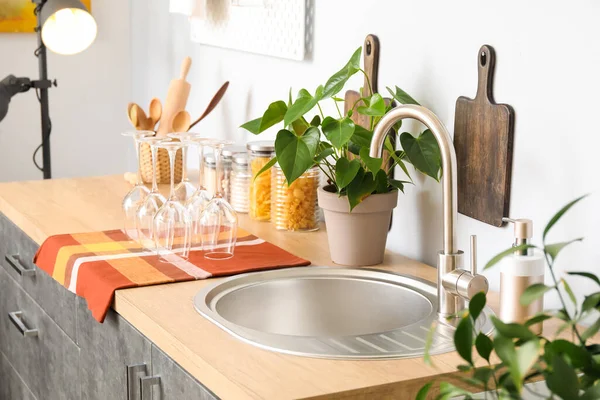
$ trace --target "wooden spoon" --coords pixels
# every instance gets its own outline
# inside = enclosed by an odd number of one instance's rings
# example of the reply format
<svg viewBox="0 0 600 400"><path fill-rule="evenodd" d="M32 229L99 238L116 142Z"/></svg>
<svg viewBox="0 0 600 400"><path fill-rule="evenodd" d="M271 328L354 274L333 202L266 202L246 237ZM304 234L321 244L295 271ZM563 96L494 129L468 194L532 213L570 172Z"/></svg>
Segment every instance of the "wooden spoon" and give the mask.
<svg viewBox="0 0 600 400"><path fill-rule="evenodd" d="M161 117L162 113L162 106L161 101L157 98L153 98L150 102L149 109L149 114L150 124L152 128L153 131L156 124L157 124Z"/></svg>
<svg viewBox="0 0 600 400"><path fill-rule="evenodd" d="M150 125L150 121L147 117L143 109L137 104L133 103L130 112L130 119L136 129L141 130L149 130L153 128Z"/></svg>
<svg viewBox="0 0 600 400"><path fill-rule="evenodd" d="M133 126L136 127L134 121L133 122L131 111L134 105L134 103L128 103L127 108L127 114L128 118Z"/></svg>
<svg viewBox="0 0 600 400"><path fill-rule="evenodd" d="M172 129L173 127L173 132L186 132L189 130L190 126L190 115L187 111L183 110L181 111L180 111L174 116L173 120Z"/></svg>
<svg viewBox="0 0 600 400"><path fill-rule="evenodd" d="M189 126L189 130L202 120L217 106L224 95L229 85L229 81L226 81L221 87L212 98L203 114L195 121Z"/></svg>

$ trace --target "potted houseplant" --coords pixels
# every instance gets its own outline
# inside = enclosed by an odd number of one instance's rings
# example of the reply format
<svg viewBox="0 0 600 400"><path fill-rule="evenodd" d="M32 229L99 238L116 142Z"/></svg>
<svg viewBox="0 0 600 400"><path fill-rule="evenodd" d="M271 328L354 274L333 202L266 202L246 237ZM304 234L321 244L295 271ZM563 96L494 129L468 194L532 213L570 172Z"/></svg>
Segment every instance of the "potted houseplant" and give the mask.
<svg viewBox="0 0 600 400"><path fill-rule="evenodd" d="M485 392L475 398L496 399L522 399L525 395L531 398L569 400L573 399L586 400L600 399L600 345L592 343L591 339L600 331L600 290L585 296L584 301L579 305L570 284L564 278L558 279L554 267L557 256L563 248L583 238L550 244L545 241L548 232L569 209L584 197L580 197L563 207L550 221L544 229L542 246L535 246L527 244L508 249L491 259L484 268L490 268L517 249L538 248L544 253L552 282L550 286L540 283L529 286L521 297L520 302L524 305L529 304L550 291L557 293L561 306L558 310L547 310L531 317L524 324L506 323L492 317L495 328L494 338L490 338L474 330L475 322L486 303L486 295L480 292L470 301L469 308L461 315L454 336L454 342L458 353L465 362L457 367L466 374L460 378L469 389L464 389L446 382L441 382L437 397L429 396L433 382L426 384L417 395L418 400L429 398L442 399L459 398L473 398L473 392ZM563 332L570 332L566 339L561 337L545 337L534 333L530 328L548 319L556 319L560 324L555 336ZM527 381L541 376L545 381L544 393L538 393L537 389L525 387ZM589 279L600 287L600 279L593 273L571 271L566 274ZM435 326L427 337L425 362L432 363L427 351L431 343ZM592 323L588 328L581 328L578 324L585 319ZM476 354L483 360L483 365L475 363Z"/></svg>
<svg viewBox="0 0 600 400"><path fill-rule="evenodd" d="M398 191L404 191L404 185L413 183L406 163L411 163L416 169L438 180L441 172L440 152L433 134L428 129L415 137L406 131L399 136L403 150L396 150L389 139L385 143L385 148L390 154L393 164L387 169L381 158L370 158L369 150L374 127L390 108L380 94L374 93L371 87L366 91L369 95L360 99L347 114L341 113L339 103L344 101L337 96L352 76L360 72L366 75L360 64L362 48L358 48L345 66L312 92L302 88L293 100L290 89L288 102L282 100L271 103L261 117L242 124L243 128L257 135L280 123L284 123L275 140L275 157L257 175L267 170L278 163L289 185L315 165L319 167L326 178L326 183L318 192L319 206L323 209L327 226L331 258L336 263L346 265L374 265L382 262L392 209L396 206ZM394 90L387 88L396 101L403 104L418 104L411 96L396 86ZM370 125L366 128L355 124L351 118L354 112L368 116ZM325 116L322 105L326 100L334 103L336 112L334 116ZM403 180L394 179L391 174L395 166L399 166L407 177Z"/></svg>

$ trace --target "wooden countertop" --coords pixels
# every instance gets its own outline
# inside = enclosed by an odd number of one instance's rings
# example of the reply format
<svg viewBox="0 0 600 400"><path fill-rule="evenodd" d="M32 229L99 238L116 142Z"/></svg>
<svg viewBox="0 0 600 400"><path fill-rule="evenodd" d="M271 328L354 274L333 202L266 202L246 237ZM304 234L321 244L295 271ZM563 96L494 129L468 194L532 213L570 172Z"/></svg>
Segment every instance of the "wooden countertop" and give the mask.
<svg viewBox="0 0 600 400"><path fill-rule="evenodd" d="M433 357L436 368L426 366L421 358L398 360L366 361L347 361L316 359L280 354L257 348L234 338L204 318L193 309L192 300L199 289L216 281L215 279L121 290L117 291L113 307L122 316L219 397L226 399L349 398L364 399L369 398L413 398L421 386L433 377L454 372L461 359L455 352ZM122 225L121 200L130 187L120 176L7 183L0 183L0 210L34 240L40 244L50 235L68 233L94 231L118 228ZM275 231L271 224L254 222L242 214L239 225L252 233L318 265L331 265L325 229L311 233L292 233ZM436 277L435 269L400 255L388 252L383 263L379 268L435 281Z"/></svg>

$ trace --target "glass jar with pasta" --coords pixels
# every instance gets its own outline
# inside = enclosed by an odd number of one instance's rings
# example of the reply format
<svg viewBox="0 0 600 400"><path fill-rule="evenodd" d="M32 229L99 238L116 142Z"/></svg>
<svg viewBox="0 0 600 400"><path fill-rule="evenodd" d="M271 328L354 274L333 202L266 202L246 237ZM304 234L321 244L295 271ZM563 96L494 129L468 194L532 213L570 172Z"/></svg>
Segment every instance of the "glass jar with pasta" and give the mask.
<svg viewBox="0 0 600 400"><path fill-rule="evenodd" d="M249 186L249 215L252 219L260 221L269 221L271 214L271 169L269 169L257 176L257 175L274 156L274 141L254 141L247 144L249 159L248 167L251 175L251 182Z"/></svg>
<svg viewBox="0 0 600 400"><path fill-rule="evenodd" d="M313 231L319 228L320 211L317 200L317 195L320 173L317 165L310 169L298 178L290 185L288 185L282 170L277 163L272 169L271 220L279 230L300 231Z"/></svg>

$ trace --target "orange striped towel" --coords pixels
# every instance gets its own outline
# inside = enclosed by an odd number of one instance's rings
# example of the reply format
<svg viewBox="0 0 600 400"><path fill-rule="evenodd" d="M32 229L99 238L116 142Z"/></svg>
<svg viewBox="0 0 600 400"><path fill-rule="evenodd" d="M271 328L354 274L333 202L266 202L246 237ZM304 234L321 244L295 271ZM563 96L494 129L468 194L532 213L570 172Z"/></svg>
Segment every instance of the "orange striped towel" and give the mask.
<svg viewBox="0 0 600 400"><path fill-rule="evenodd" d="M156 253L145 249L136 242L132 241L120 230L75 234L66 234L49 237L38 250L33 262L70 291L86 299L92 314L99 322L103 322L117 289L210 278L247 272L288 267L310 265L309 261L297 257L239 228L235 253L231 259L214 261L205 259L203 251L192 248L188 261L175 254L170 255L170 263L161 262Z"/></svg>

